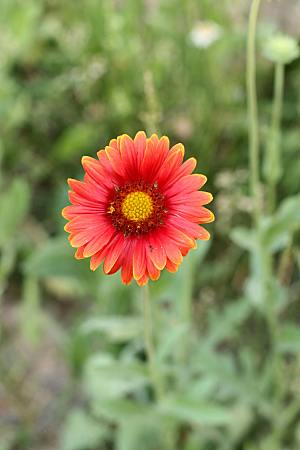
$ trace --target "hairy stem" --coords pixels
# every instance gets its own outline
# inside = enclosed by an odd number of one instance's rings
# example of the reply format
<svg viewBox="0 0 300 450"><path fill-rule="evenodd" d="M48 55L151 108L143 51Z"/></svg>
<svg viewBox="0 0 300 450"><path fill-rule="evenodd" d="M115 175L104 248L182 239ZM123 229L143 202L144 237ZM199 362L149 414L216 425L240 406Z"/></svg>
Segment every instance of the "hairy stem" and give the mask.
<svg viewBox="0 0 300 450"><path fill-rule="evenodd" d="M259 144L258 121L257 103L256 80L255 42L258 14L261 0L253 0L251 6L248 27L247 56L247 69L246 73L247 83L247 96L248 110L249 132L249 150L250 172L250 190L254 203L253 214L253 218L256 223L258 222L260 210L259 189Z"/></svg>
<svg viewBox="0 0 300 450"><path fill-rule="evenodd" d="M272 118L268 151L267 156L268 202L269 212L273 213L276 203L276 186L281 174L280 153L281 118L282 114L283 93L284 83L284 65L281 63L276 63L274 81L274 96L272 114Z"/></svg>
<svg viewBox="0 0 300 450"><path fill-rule="evenodd" d="M161 380L160 375L157 369L155 353L153 332L152 315L150 297L149 288L148 284L142 288L143 305L144 313L144 334L145 344L151 377L155 394L157 400L161 399L163 394L163 388Z"/></svg>

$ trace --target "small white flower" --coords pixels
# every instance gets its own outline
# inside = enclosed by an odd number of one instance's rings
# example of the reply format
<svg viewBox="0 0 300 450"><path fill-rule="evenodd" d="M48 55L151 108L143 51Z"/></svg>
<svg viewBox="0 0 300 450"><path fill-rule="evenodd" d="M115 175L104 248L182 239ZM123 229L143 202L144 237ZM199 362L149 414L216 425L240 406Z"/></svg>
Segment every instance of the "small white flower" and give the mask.
<svg viewBox="0 0 300 450"><path fill-rule="evenodd" d="M201 48L207 48L220 38L222 34L222 29L217 23L210 21L200 21L195 24L189 35L190 40L194 46Z"/></svg>

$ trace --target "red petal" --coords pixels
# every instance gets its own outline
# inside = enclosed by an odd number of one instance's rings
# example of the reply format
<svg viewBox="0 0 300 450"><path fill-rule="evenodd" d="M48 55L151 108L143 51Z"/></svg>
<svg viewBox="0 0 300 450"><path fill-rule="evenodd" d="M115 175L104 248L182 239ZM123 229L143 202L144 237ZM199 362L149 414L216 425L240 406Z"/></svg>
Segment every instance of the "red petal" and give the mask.
<svg viewBox="0 0 300 450"><path fill-rule="evenodd" d="M124 163L123 163L119 149L107 146L105 149L106 154L109 161L115 173L117 173L123 179L125 178L126 174Z"/></svg>
<svg viewBox="0 0 300 450"><path fill-rule="evenodd" d="M102 262L105 256L105 253L106 249L104 248L92 256L90 260L90 269L93 271L95 271L99 266Z"/></svg>
<svg viewBox="0 0 300 450"><path fill-rule="evenodd" d="M193 248L196 246L195 241L191 236L187 236L187 234L178 229L179 228L175 226L169 223L168 224L161 232L165 232L168 237L177 244L180 249L184 247Z"/></svg>
<svg viewBox="0 0 300 450"><path fill-rule="evenodd" d="M128 239L127 244L124 250L124 261L122 267L121 277L124 284L130 284L131 281L133 276L133 250L132 241Z"/></svg>
<svg viewBox="0 0 300 450"><path fill-rule="evenodd" d="M157 179L159 186L162 187L166 185L168 181L178 169L182 163L184 152L184 148L182 144L178 144L170 150L168 155L163 164L158 172Z"/></svg>
<svg viewBox="0 0 300 450"><path fill-rule="evenodd" d="M75 217L68 222L64 227L65 231L70 232L76 232L85 230L90 229L98 228L102 226L107 228L107 222L105 218L104 218L102 214L88 214L82 215L80 214Z"/></svg>
<svg viewBox="0 0 300 450"><path fill-rule="evenodd" d="M181 253L178 247L170 240L166 239L164 243L164 246L168 259L178 265L181 264L183 258Z"/></svg>
<svg viewBox="0 0 300 450"><path fill-rule="evenodd" d="M140 171L141 165L143 160L146 147L147 140L146 135L143 131L141 131L137 133L134 139L134 145L136 150L137 158L137 170Z"/></svg>
<svg viewBox="0 0 300 450"><path fill-rule="evenodd" d="M151 235L153 236L149 236L149 242L147 248L148 254L150 257L153 263L157 268L157 269L161 270L165 267L166 261L166 253L164 248L160 240L157 236Z"/></svg>
<svg viewBox="0 0 300 450"><path fill-rule="evenodd" d="M148 140L141 169L141 174L142 178L150 183L157 181L157 177L159 170L167 156L169 152L169 141L167 137L162 137L160 140L158 145L154 144L152 140Z"/></svg>
<svg viewBox="0 0 300 450"><path fill-rule="evenodd" d="M73 191L83 198L95 203L101 203L106 200L107 191L102 187L98 185L93 184L93 185L77 180L73 179L68 179L68 183Z"/></svg>
<svg viewBox="0 0 300 450"><path fill-rule="evenodd" d="M111 275L117 272L120 268L122 266L123 258L121 255L117 260L116 262L109 272L107 272L107 275Z"/></svg>
<svg viewBox="0 0 300 450"><path fill-rule="evenodd" d="M174 263L168 259L165 267L168 271L174 273L178 271L179 266Z"/></svg>
<svg viewBox="0 0 300 450"><path fill-rule="evenodd" d="M66 207L62 210L62 215L65 219L70 220L71 220L78 216L85 216L101 214L104 212L104 207L101 205L85 206L87 205L73 205L73 204Z"/></svg>
<svg viewBox="0 0 300 450"><path fill-rule="evenodd" d="M109 143L109 146L117 149L119 148L117 141L117 139L111 139Z"/></svg>
<svg viewBox="0 0 300 450"><path fill-rule="evenodd" d="M195 158L190 158L187 160L180 166L170 174L170 176L167 180L165 188L166 187L170 187L176 183L181 179L187 175L193 174L192 173L196 166L197 162ZM203 185L206 181L206 176L203 182Z"/></svg>
<svg viewBox="0 0 300 450"><path fill-rule="evenodd" d="M107 176L107 173L100 161L88 156L84 156L81 161L83 167L85 171L89 177L89 182L94 182L105 192L113 187L112 178Z"/></svg>
<svg viewBox="0 0 300 450"><path fill-rule="evenodd" d="M97 154L101 167L102 173L106 180L107 181L103 181L104 184L109 183L109 186L114 186L118 185L122 183L123 178L119 173L115 171L111 163L105 150L101 150L97 152Z"/></svg>
<svg viewBox="0 0 300 450"><path fill-rule="evenodd" d="M133 140L129 136L125 134L120 137L120 147L122 162L123 167L127 177L132 181L136 180L138 176L137 169L138 166L136 149Z"/></svg>
<svg viewBox="0 0 300 450"><path fill-rule="evenodd" d="M97 234L86 246L84 251L84 255L85 257L89 257L93 255L101 250L110 242L112 238L115 233L115 229L111 226L108 226L101 234Z"/></svg>
<svg viewBox="0 0 300 450"><path fill-rule="evenodd" d="M122 233L118 233L112 241L108 248L107 249L103 269L105 273L109 273L112 268L122 253L125 247L125 239L123 234Z"/></svg>
<svg viewBox="0 0 300 450"><path fill-rule="evenodd" d="M195 239L207 240L211 237L207 230L200 226L183 218L184 217L174 216L170 216L169 219L169 223L173 225L177 229L181 230L191 236Z"/></svg>
<svg viewBox="0 0 300 450"><path fill-rule="evenodd" d="M187 205L186 206L182 205L179 207L178 205L176 208L170 209L170 213L174 214L176 216L180 216L184 218L189 221L197 223L209 223L213 221L214 219L214 214L209 210L201 206L200 207L196 207Z"/></svg>
<svg viewBox="0 0 300 450"><path fill-rule="evenodd" d="M147 255L147 269L149 276L151 280L158 280L160 276L161 271L154 265L149 255ZM150 251L146 252L149 253L149 252Z"/></svg>
<svg viewBox="0 0 300 450"><path fill-rule="evenodd" d="M91 234L90 230L85 230L74 234L70 234L69 239L70 242L72 247L80 247L88 243L94 236L94 234L91 235Z"/></svg>
<svg viewBox="0 0 300 450"><path fill-rule="evenodd" d="M146 260L145 243L142 237L141 239L136 239L135 244L134 242L133 259L133 276L135 280L139 279L145 274L146 270Z"/></svg>
<svg viewBox="0 0 300 450"><path fill-rule="evenodd" d="M76 251L74 257L75 255L75 259L84 259L83 251L84 251L85 246L81 246L83 247L79 247Z"/></svg>
<svg viewBox="0 0 300 450"><path fill-rule="evenodd" d="M148 279L148 275L144 274L142 277L137 280L136 281L139 286L143 286L147 284L149 277Z"/></svg>
<svg viewBox="0 0 300 450"><path fill-rule="evenodd" d="M180 194L185 193L187 194L197 190L201 188L206 181L206 177L202 175L198 174L193 174L191 175L187 175L178 180L178 182L174 183L171 187L167 187L166 190L166 194L170 197Z"/></svg>

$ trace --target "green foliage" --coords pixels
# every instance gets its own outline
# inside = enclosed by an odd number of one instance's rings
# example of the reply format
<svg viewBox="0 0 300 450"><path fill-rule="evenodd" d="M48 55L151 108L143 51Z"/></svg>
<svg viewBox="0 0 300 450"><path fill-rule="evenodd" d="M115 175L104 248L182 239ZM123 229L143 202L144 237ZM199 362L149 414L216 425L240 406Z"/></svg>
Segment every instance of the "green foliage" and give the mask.
<svg viewBox="0 0 300 450"><path fill-rule="evenodd" d="M23 179L15 179L9 187L3 193L0 197L1 220L0 225L0 247L4 246L7 241L15 238L24 219L28 213L30 198L30 193L28 184Z"/></svg>
<svg viewBox="0 0 300 450"><path fill-rule="evenodd" d="M96 145L98 134L97 130L92 125L86 124L79 124L75 127L71 127L65 130L61 136L57 140L52 152L54 158L61 162L69 161L77 155L79 160L85 150L91 143L95 142L95 146Z"/></svg>
<svg viewBox="0 0 300 450"><path fill-rule="evenodd" d="M213 405L209 403L202 404L197 401L188 400L180 398L168 399L163 403L161 407L164 412L176 418L180 421L190 423L194 425L199 425L204 427L213 426L223 426L232 420L229 410L218 405Z"/></svg>
<svg viewBox="0 0 300 450"><path fill-rule="evenodd" d="M144 416L139 416L128 418L121 422L117 443L117 450L138 450L142 448L146 450L166 449L164 442L164 438L166 431L165 424L158 415L148 415Z"/></svg>
<svg viewBox="0 0 300 450"><path fill-rule="evenodd" d="M76 450L93 449L103 441L108 433L104 426L89 416L86 411L79 409L75 409L70 411L65 424L62 441L60 449L63 450Z"/></svg>
<svg viewBox="0 0 300 450"><path fill-rule="evenodd" d="M140 389L148 383L148 379L144 367L136 362L131 362L115 361L110 354L101 353L93 355L88 361L87 360L85 378L85 386L88 393L94 401L99 402L101 409L101 403L102 399L119 398Z"/></svg>
<svg viewBox="0 0 300 450"><path fill-rule="evenodd" d="M126 342L137 337L141 336L143 328L141 318L137 317L129 317L107 316L108 317L92 318L85 322L82 327L82 332L87 334L91 333L96 332L107 337L109 341L117 343L120 342Z"/></svg>

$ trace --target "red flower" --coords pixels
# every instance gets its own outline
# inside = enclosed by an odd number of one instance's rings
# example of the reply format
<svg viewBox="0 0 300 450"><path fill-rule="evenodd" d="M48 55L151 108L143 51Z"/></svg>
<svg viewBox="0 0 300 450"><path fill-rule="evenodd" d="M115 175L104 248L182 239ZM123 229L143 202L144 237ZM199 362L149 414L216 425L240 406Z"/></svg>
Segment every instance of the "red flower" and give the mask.
<svg viewBox="0 0 300 450"><path fill-rule="evenodd" d="M183 144L177 144L170 149L168 138L164 136L160 139L154 134L148 140L144 132L138 132L133 141L127 134L110 141L109 146L98 152L98 160L86 156L81 159L85 172L84 182L72 179L67 180L70 186L69 197L71 204L63 209L63 217L70 221L65 226L66 231L70 233L69 239L72 246L78 248L74 256L78 259L91 257L90 266L93 271L103 262L103 269L106 274L112 274L121 269L122 282L129 284L133 277L140 286L146 284L148 279L157 280L164 268L171 272L176 272L183 258L189 250L196 247L196 239L207 240L211 235L199 224L208 223L214 220L214 214L203 206L212 200L212 194L199 190L207 180L204 175L192 174L196 164L195 158L191 158L183 163L184 149Z"/></svg>

